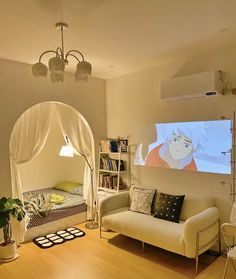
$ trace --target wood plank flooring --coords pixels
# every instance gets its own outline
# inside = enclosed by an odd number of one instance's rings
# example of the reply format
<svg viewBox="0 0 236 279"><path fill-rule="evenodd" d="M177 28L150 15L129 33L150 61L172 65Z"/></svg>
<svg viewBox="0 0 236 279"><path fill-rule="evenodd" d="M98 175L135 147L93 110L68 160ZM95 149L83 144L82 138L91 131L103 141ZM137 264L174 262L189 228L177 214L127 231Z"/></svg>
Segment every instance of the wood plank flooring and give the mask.
<svg viewBox="0 0 236 279"><path fill-rule="evenodd" d="M177 279L194 278L195 261L163 250L149 245L146 245L144 254L140 242L130 238L111 232L103 232L103 238L99 238L98 230L86 230L83 224L76 226L85 231L87 236L72 240L48 249L41 249L31 242L23 244L18 250L20 257L14 261L8 263L0 264L0 279L13 279L17 278L32 279L76 279L80 278L85 279L144 279ZM201 257L200 272L196 278L201 279L215 279L222 278L223 271L226 259L222 256L217 258L211 255L205 255ZM236 275L230 263L226 278L236 278Z"/></svg>

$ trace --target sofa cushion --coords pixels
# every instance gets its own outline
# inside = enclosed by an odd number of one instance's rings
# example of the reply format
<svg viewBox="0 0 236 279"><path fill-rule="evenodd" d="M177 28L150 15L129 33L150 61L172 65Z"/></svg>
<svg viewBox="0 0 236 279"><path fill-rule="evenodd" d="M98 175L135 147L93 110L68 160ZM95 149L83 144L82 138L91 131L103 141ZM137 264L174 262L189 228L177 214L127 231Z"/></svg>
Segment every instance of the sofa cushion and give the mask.
<svg viewBox="0 0 236 279"><path fill-rule="evenodd" d="M160 219L154 217L150 215L141 214L136 212L130 211L124 207L111 211L106 215L102 219L102 226L122 234L159 247L179 254L184 255L184 243L182 237L184 224L183 222L175 223Z"/></svg>
<svg viewBox="0 0 236 279"><path fill-rule="evenodd" d="M150 215L151 213L152 204L154 195L155 195L156 190L154 189L147 189L133 188L131 192L130 193L131 197L131 201L130 210L133 211Z"/></svg>
<svg viewBox="0 0 236 279"><path fill-rule="evenodd" d="M183 202L185 196L183 195L172 195L164 193L160 193L159 196L157 204L156 213L155 211L154 217L170 221L178 223L179 221L179 217L180 215Z"/></svg>

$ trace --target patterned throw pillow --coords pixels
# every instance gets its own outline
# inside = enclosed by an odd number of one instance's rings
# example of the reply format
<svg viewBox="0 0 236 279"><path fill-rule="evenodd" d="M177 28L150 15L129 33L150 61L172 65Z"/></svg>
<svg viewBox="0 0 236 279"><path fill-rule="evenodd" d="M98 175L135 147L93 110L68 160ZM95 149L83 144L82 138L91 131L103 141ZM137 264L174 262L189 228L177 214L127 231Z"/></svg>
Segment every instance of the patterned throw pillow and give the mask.
<svg viewBox="0 0 236 279"><path fill-rule="evenodd" d="M159 200L158 198L156 213L155 211L154 217L170 221L174 222L179 223L179 218L181 211L181 210L185 195L173 195L162 193L159 194Z"/></svg>
<svg viewBox="0 0 236 279"><path fill-rule="evenodd" d="M137 188L132 190L132 199L130 207L130 211L133 211L146 214L149 215L151 215L151 208L154 195L156 191L155 189L139 189Z"/></svg>

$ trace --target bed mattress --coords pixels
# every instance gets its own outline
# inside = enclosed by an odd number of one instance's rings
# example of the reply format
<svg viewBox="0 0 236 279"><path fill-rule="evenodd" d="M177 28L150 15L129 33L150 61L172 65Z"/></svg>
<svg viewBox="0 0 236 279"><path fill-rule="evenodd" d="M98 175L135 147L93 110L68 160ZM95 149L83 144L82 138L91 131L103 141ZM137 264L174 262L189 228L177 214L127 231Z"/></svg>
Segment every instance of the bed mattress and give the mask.
<svg viewBox="0 0 236 279"><path fill-rule="evenodd" d="M28 201L31 198L38 195L43 195L45 199L45 200L49 200L50 195L53 194L57 194L61 195L65 197L65 199L63 203L58 205L54 204L51 204L51 208L48 213L46 217L43 218L35 214L27 212L27 214L30 218L30 220L27 226L27 230L28 229L48 223L54 221L79 213L86 212L87 208L83 196L75 194L71 194L63 191L52 189L54 188L44 188L46 189L42 189L26 192L23 193L24 201Z"/></svg>

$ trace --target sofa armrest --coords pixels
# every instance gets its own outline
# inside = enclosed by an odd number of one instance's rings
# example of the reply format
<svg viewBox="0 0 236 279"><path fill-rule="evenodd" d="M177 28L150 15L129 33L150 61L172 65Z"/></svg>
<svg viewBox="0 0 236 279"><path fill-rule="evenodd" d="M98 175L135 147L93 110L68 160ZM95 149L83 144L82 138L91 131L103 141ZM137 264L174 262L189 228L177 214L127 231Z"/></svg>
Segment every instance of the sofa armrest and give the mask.
<svg viewBox="0 0 236 279"><path fill-rule="evenodd" d="M185 221L184 226L183 238L185 245L185 256L191 258L197 258L201 254L211 247L219 238L220 229L219 220L219 210L215 207L211 207L198 214L191 217Z"/></svg>
<svg viewBox="0 0 236 279"><path fill-rule="evenodd" d="M125 192L124 192L112 195L102 199L99 205L99 219L101 225L102 218L105 214L113 210L124 207L129 207L129 192L127 191Z"/></svg>

